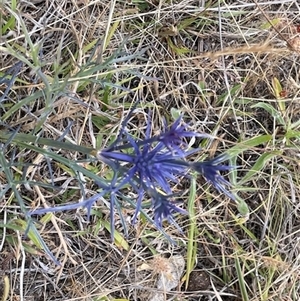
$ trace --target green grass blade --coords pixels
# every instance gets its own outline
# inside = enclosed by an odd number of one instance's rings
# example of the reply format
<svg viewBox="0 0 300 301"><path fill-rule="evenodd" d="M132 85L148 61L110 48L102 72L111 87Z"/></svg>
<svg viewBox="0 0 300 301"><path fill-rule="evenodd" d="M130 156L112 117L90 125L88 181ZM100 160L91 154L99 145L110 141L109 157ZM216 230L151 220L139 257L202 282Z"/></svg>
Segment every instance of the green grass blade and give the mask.
<svg viewBox="0 0 300 301"><path fill-rule="evenodd" d="M191 273L194 268L196 261L197 243L195 239L198 233L197 228L195 210L196 189L196 181L195 177L192 177L191 182L190 192L188 200L189 225L188 234L187 256L186 270L185 281L186 290L189 284L189 278Z"/></svg>
<svg viewBox="0 0 300 301"><path fill-rule="evenodd" d="M254 147L256 147L262 144L263 144L267 143L271 141L273 136L271 135L261 135L242 142L237 143L237 144L225 152L231 157L236 156L245 151Z"/></svg>
<svg viewBox="0 0 300 301"><path fill-rule="evenodd" d="M240 261L238 255L235 255L235 260L234 258L235 263L235 267L236 269L238 281L240 289L240 292L242 296L242 300L245 301L249 301L249 297L247 291L246 284L245 286L244 276L241 268Z"/></svg>
<svg viewBox="0 0 300 301"><path fill-rule="evenodd" d="M238 183L238 185L242 185L249 181L254 177L257 177L259 172L264 168L271 159L281 154L283 152L278 151L274 151L276 152L266 153L262 154L258 159L253 166L246 174Z"/></svg>
<svg viewBox="0 0 300 301"><path fill-rule="evenodd" d="M61 149L73 151L77 151L87 155L94 156L95 156L97 152L95 149L78 145L66 142L59 141L51 139L45 138L37 137L31 134L19 133L14 133L3 131L0 130L0 141L2 141L5 143L10 139L11 142L17 144L22 143L25 141L46 146L51 147L58 149ZM39 149L36 150L39 152Z"/></svg>

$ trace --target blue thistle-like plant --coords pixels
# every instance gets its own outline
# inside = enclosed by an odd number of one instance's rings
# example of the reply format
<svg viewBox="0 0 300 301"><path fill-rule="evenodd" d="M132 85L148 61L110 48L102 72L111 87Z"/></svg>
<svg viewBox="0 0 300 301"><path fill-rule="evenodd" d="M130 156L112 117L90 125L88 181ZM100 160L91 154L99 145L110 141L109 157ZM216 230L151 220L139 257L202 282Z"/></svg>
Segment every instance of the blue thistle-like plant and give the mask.
<svg viewBox="0 0 300 301"><path fill-rule="evenodd" d="M98 152L98 159L109 166L113 172L113 178L109 181L106 180L98 184L100 191L93 196L78 203L49 208L34 210L28 214L43 214L49 212L56 212L66 210L72 210L82 207L86 208L88 217L90 216L92 207L97 200L101 198L108 198L110 201L110 213L111 235L113 236L115 207L120 212L120 202L126 200L123 193L128 189L132 189L137 195L133 220L134 223L142 209L142 203L144 198L148 196L151 200L153 211L153 222L158 229L162 229L163 220L167 220L179 228L173 217L174 213L186 214L185 210L178 206L174 200L174 196L172 190L172 183L177 183L180 177L189 177L190 171L195 171L200 174L219 191L223 193L234 200L234 196L225 188L231 185L219 172L230 171L233 167L221 163L229 158L221 155L209 161L197 162L191 162L187 160L188 156L200 150L199 149L189 150L185 139L193 137L210 138L211 136L194 132L189 130L189 126L182 121L182 115L169 127L164 121L164 129L160 134L151 136L151 119L149 114L145 136L143 139L137 139L129 133L126 129L127 124L133 111L133 108L122 124L120 133L115 141L108 147ZM125 228L126 228L125 222L122 220Z"/></svg>
<svg viewBox="0 0 300 301"><path fill-rule="evenodd" d="M231 185L220 173L220 171L224 172L225 171L229 171L235 168L234 166L223 165L219 163L221 163L228 159L229 159L226 155L222 155L208 161L198 162L194 162L190 163L190 167L201 175L220 192L223 193L229 197L230 199L235 200L235 199L234 195L227 190L225 186L230 187Z"/></svg>
<svg viewBox="0 0 300 301"><path fill-rule="evenodd" d="M180 227L178 225L174 219L173 214L177 212L178 213L187 215L188 213L187 211L177 206L174 200L172 200L174 196L172 195L165 195L154 189L149 188L147 191L148 195L151 197L153 209L154 211L154 222L156 226L160 229L162 228L162 224L164 219L165 219L170 223L174 225L181 231Z"/></svg>

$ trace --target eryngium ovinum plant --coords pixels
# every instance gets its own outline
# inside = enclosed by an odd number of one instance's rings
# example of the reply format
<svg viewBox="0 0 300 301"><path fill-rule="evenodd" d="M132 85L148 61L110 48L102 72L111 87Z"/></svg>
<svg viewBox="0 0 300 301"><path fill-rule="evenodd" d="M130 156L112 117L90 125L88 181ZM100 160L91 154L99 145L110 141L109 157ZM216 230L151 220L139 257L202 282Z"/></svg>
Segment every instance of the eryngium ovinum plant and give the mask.
<svg viewBox="0 0 300 301"><path fill-rule="evenodd" d="M189 156L199 151L199 149L190 149L185 139L194 137L207 138L212 136L189 130L189 125L183 121L182 115L172 124L168 126L165 120L161 134L152 135L151 111L148 114L146 130L142 138L136 138L129 131L127 125L135 108L133 108L123 122L119 133L116 139L111 145L97 152L98 159L108 166L112 172L112 176L110 180L105 179L101 182L96 183L99 188L96 194L79 202L59 206L32 210L29 215L37 215L81 208L85 208L87 212L87 219L89 220L93 205L100 199L105 199L110 207L110 223L112 240L114 236L115 210L119 213L124 229L127 235L126 225L121 212L122 202L127 201L136 209L131 223L135 224L139 215L143 210L143 200L151 200L153 215L150 219L157 228L163 232L162 224L165 219L180 229L174 218L175 213L187 214L183 204L179 203L176 199L178 193L174 194L172 190L172 185L176 184L181 177L188 177L195 172L201 175L220 192L223 193L231 199L235 200L233 194L228 191L226 187L230 187L230 183L219 173L231 170L232 166L221 164L229 158L225 155L220 155L211 160L198 162L188 160ZM127 197L128 189L134 192L137 198L133 201Z"/></svg>

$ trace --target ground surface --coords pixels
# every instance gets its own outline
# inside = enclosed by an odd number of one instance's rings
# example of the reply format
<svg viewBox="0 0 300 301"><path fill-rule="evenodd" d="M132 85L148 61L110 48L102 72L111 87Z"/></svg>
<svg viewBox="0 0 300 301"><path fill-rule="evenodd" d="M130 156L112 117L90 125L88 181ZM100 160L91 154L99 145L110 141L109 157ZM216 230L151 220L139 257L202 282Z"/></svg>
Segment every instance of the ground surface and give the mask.
<svg viewBox="0 0 300 301"><path fill-rule="evenodd" d="M164 300L283 301L300 301L300 207L299 203L300 73L300 5L297 0L273 1L162 1L156 0L108 1L67 0L35 1L1 1L0 71L2 78L0 85L0 136L2 144L0 178L1 195L0 266L1 279L0 294L4 300L150 300L161 274L168 274L168 263L180 255L185 259L185 267L176 287L164 295ZM234 203L218 193L201 178L197 179L197 191L193 202L195 218L177 216L184 233L180 234L176 228L166 223L165 231L177 241L177 245L171 244L148 222L141 219L134 228L129 224L135 210L128 206L122 210L129 227L129 236L112 243L108 226L110 209L100 202L94 209L91 221L87 224L85 212L69 211L45 217L36 225L43 240L63 265L59 268L44 253L34 240L35 235L24 238L26 226L20 206L20 196L26 209L78 201L82 197L80 184L90 194L96 189L92 179L82 179L71 170L71 162L91 157L87 152L64 145L65 141L86 147L103 148L117 131L130 106L139 99L141 103L131 123L132 128L142 135L145 123L145 113L150 107L153 111L153 131L160 131L163 117L170 119L174 109L181 111L194 130L214 135L217 139L203 144L203 152L193 155L195 160L211 158L227 150L232 150L232 162L238 169L225 176L233 185L232 191L247 203L248 211L244 216ZM88 161L81 166L100 176L108 172L99 162ZM183 200L188 199L191 182L178 183L177 191L183 192ZM46 150L70 161L62 162L46 155ZM116 213L116 228L122 238L122 225ZM41 137L56 140L56 145L36 140ZM50 190L53 183L62 188L58 191ZM27 147L25 141L38 148ZM28 136L13 136L17 132Z"/></svg>

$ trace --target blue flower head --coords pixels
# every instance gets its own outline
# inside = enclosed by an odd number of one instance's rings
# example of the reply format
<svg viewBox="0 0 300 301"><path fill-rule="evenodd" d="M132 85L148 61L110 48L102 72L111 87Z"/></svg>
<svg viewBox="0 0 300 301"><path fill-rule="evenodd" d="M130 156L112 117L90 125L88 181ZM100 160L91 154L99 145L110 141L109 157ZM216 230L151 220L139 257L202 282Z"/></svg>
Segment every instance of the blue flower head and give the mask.
<svg viewBox="0 0 300 301"><path fill-rule="evenodd" d="M139 186L147 185L145 187L159 186L166 194L171 194L172 190L170 186L170 182L178 182L178 176L185 175L188 169L188 164L178 164L175 160L182 160L182 158L190 154L192 152L177 149L181 142L180 142L183 137L192 136L192 132L189 132L185 135L183 128L177 126L181 118L176 121L176 126L170 128L171 133L165 132L158 136L151 137L151 123L148 119L147 129L146 132L145 139L141 140L136 140L126 132L126 150L131 149L130 153L124 153L125 148L124 145L116 146L115 144L113 151L109 148L99 152L99 159L103 158L105 160L113 160L114 164L119 162L123 162L123 168L127 168L127 182L139 182ZM176 127L179 131L177 135L176 131Z"/></svg>
<svg viewBox="0 0 300 301"><path fill-rule="evenodd" d="M182 121L183 115L181 115L169 128L166 121L166 119L164 119L164 130L159 136L158 140L164 144L171 152L175 152L180 155L184 158L188 154L184 151L188 146L187 144L184 140L184 138L198 137L205 138L212 138L210 135L197 133L198 132L190 131L188 129L189 125L185 123Z"/></svg>
<svg viewBox="0 0 300 301"><path fill-rule="evenodd" d="M235 200L235 196L231 193L225 188L226 186L231 187L231 185L220 173L220 171L229 171L236 167L225 165L219 164L221 163L227 159L228 159L226 155L222 155L208 161L198 162L194 162L190 163L190 167L194 170L200 174L211 184L220 192L223 193L229 197L230 199Z"/></svg>
<svg viewBox="0 0 300 301"><path fill-rule="evenodd" d="M162 227L162 223L165 218L170 224L174 224L181 232L180 228L174 219L173 216L174 213L178 213L187 215L188 213L187 211L177 206L173 200L171 199L175 196L171 195L165 195L159 192L155 189L149 188L147 192L151 198L154 212L154 220L155 224L159 229Z"/></svg>
<svg viewBox="0 0 300 301"><path fill-rule="evenodd" d="M221 156L211 160L202 162L188 162L188 156L200 149L189 150L185 139L194 137L211 138L211 136L190 131L188 125L184 123L181 116L172 124L169 127L164 120L164 129L159 135L151 135L152 124L151 123L150 113L147 122L147 126L144 138L137 138L126 130L130 117L131 116L127 116L122 124L120 133L114 143L108 147L98 152L98 159L109 166L113 173L113 178L110 180L105 180L98 184L100 191L94 196L76 204L65 205L53 208L39 209L33 211L29 214L43 214L49 212L55 212L65 210L73 210L80 207L86 207L89 218L93 204L100 198L107 199L110 207L110 216L112 238L115 220L115 208L119 214L122 214L120 208L123 201L128 201L125 196L128 189L133 191L138 195L134 202L130 203L135 205L135 213L132 221L135 222L139 213L142 209L143 200L148 197L151 201L154 214L153 222L158 229L162 229L163 220L166 220L179 228L173 217L174 214L186 214L187 212L178 206L174 201L173 185L177 183L181 177L188 177L191 170L200 174L219 191L234 200L234 196L225 188L230 187L230 183L224 179L220 172L230 170L234 167L221 164L227 157ZM132 109L129 115L133 113Z"/></svg>

